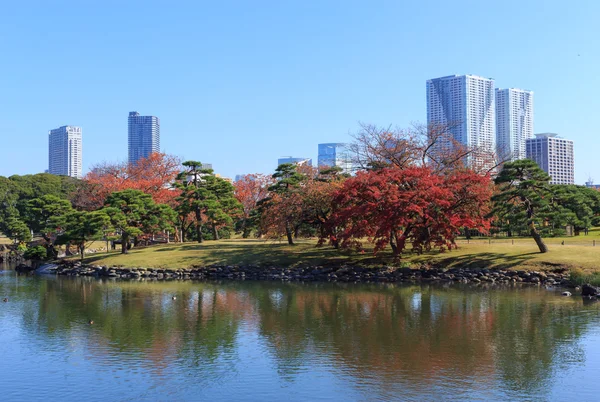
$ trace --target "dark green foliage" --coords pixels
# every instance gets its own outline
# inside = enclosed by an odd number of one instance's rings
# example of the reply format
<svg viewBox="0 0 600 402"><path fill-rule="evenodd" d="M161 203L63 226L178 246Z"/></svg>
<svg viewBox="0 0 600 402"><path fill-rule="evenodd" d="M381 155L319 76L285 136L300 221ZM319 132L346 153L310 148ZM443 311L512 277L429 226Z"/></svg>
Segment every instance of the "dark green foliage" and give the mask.
<svg viewBox="0 0 600 402"><path fill-rule="evenodd" d="M200 244L205 237L204 232L204 220L208 223L212 232L212 239L219 240L219 228L232 226L232 216L240 211L241 205L234 196L234 189L231 183L214 175L212 169L203 169L200 161L187 161L182 164L186 169L178 175L178 182L176 186L182 192L177 199L177 207L178 221L183 236L190 225L191 215L195 223L195 238Z"/></svg>
<svg viewBox="0 0 600 402"><path fill-rule="evenodd" d="M81 260L83 260L86 243L92 240L95 240L101 237L104 231L108 230L110 224L110 220L107 214L103 210L91 212L83 211L71 211L64 216L59 218L63 231L57 242L64 244L70 243L76 245L79 251Z"/></svg>
<svg viewBox="0 0 600 402"><path fill-rule="evenodd" d="M17 241L28 241L30 237L29 229L25 230L27 226L36 223L34 219L28 217L30 201L48 196L52 196L68 202L82 181L66 176L59 176L43 173L44 174L26 175L22 176L14 175L8 178L0 177L0 231ZM35 232L39 231L39 227L30 227Z"/></svg>
<svg viewBox="0 0 600 402"><path fill-rule="evenodd" d="M500 192L491 198L494 203L493 214L500 220L515 225L525 225L542 253L549 251L542 239L538 228L550 214L554 213L556 205L550 185L550 176L545 172L532 160L520 160L505 163L495 182L499 187Z"/></svg>
<svg viewBox="0 0 600 402"><path fill-rule="evenodd" d="M106 207L102 211L108 215L111 225L121 233L121 249L123 254L127 253L129 241L132 239L136 242L138 237L145 233L150 233L170 228L175 216L173 210L168 206L161 204L155 204L150 195L137 190L128 189L123 191L115 192L108 196L105 203Z"/></svg>
<svg viewBox="0 0 600 402"><path fill-rule="evenodd" d="M70 202L66 199L62 199L55 195L45 195L38 198L33 199L27 202L24 216L25 222L34 233L39 233L45 241L48 258L55 258L58 254L54 246L57 236L60 231L60 223L62 218L73 210Z"/></svg>
<svg viewBox="0 0 600 402"><path fill-rule="evenodd" d="M41 246L36 246L27 248L24 253L23 256L24 259L32 261L41 261L46 259L47 257L47 251L45 247L40 245Z"/></svg>
<svg viewBox="0 0 600 402"><path fill-rule="evenodd" d="M269 191L279 194L287 193L300 185L300 183L306 179L306 176L298 172L297 171L297 165L288 163L279 165L272 177L276 179L276 183L269 187Z"/></svg>

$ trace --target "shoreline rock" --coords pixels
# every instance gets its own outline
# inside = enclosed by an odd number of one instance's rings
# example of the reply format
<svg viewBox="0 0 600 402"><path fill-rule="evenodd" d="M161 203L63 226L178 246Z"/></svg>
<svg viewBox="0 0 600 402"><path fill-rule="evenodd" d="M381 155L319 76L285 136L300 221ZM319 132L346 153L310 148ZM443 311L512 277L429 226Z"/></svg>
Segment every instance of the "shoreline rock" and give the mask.
<svg viewBox="0 0 600 402"><path fill-rule="evenodd" d="M562 269L554 271L535 271L490 269L454 268L445 270L438 268L419 268L415 269L384 266L371 268L356 266L348 266L328 267L324 266L294 267L261 266L249 265L214 265L198 267L173 269L113 267L83 264L77 261L61 261L52 270L56 275L67 276L83 276L129 280L139 279L162 280L191 280L214 279L237 280L258 280L292 282L332 282L391 283L424 281L433 282L504 284L515 284L519 283L536 285L569 287L571 284L568 278L569 274Z"/></svg>

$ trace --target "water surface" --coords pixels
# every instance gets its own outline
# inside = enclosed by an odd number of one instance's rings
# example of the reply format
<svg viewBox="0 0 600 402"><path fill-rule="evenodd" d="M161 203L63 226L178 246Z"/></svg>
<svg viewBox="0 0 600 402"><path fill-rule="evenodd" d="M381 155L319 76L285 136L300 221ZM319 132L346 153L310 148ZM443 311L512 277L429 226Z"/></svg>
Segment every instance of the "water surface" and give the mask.
<svg viewBox="0 0 600 402"><path fill-rule="evenodd" d="M600 303L584 303L580 298L562 298L559 292L538 288L500 289L457 286L399 285L287 284L268 282L121 282L79 278L27 277L0 270L0 298L9 297L9 303L0 303L0 388L3 400L357 400L526 400L593 399L600 390Z"/></svg>

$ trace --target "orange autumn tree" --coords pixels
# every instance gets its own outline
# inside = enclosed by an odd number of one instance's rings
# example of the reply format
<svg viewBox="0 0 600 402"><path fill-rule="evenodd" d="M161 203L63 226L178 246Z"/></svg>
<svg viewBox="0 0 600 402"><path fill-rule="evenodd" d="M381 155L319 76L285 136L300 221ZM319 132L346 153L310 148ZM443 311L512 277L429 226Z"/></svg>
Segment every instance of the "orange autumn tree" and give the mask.
<svg viewBox="0 0 600 402"><path fill-rule="evenodd" d="M93 166L91 170L84 178L84 182L75 198L74 204L82 209L94 210L100 208L111 193L128 189L138 190L151 195L154 202L173 206L178 192L171 187L180 169L181 163L177 157L163 153L153 153L146 158L142 158L134 164L122 163L103 163Z"/></svg>

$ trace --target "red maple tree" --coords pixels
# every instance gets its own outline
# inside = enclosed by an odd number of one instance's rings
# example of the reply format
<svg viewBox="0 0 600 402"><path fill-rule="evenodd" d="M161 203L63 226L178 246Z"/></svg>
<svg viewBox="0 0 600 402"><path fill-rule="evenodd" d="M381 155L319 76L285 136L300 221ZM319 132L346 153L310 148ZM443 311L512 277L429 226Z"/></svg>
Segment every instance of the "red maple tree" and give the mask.
<svg viewBox="0 0 600 402"><path fill-rule="evenodd" d="M83 209L96 209L102 207L107 196L113 192L128 189L139 190L151 195L155 202L173 205L175 198L179 193L172 189L172 184L180 170L181 166L180 160L174 156L162 153L153 153L146 158L142 158L134 164L122 163L102 163L94 166L84 178L84 182L75 197L74 203Z"/></svg>
<svg viewBox="0 0 600 402"><path fill-rule="evenodd" d="M358 172L356 176L345 181L333 200L334 211L328 223L330 242L345 248L353 247L362 250L362 240L367 239L374 244L375 254L390 245L395 256L399 257L408 244L412 244L412 250L419 253L436 247L443 250L455 247L455 239L462 227L474 228L485 231L489 228L489 221L485 217L489 210L489 204L492 188L490 177L479 175L469 170L456 170L441 174L427 167L411 167L403 169L392 169L388 168L364 172Z"/></svg>

